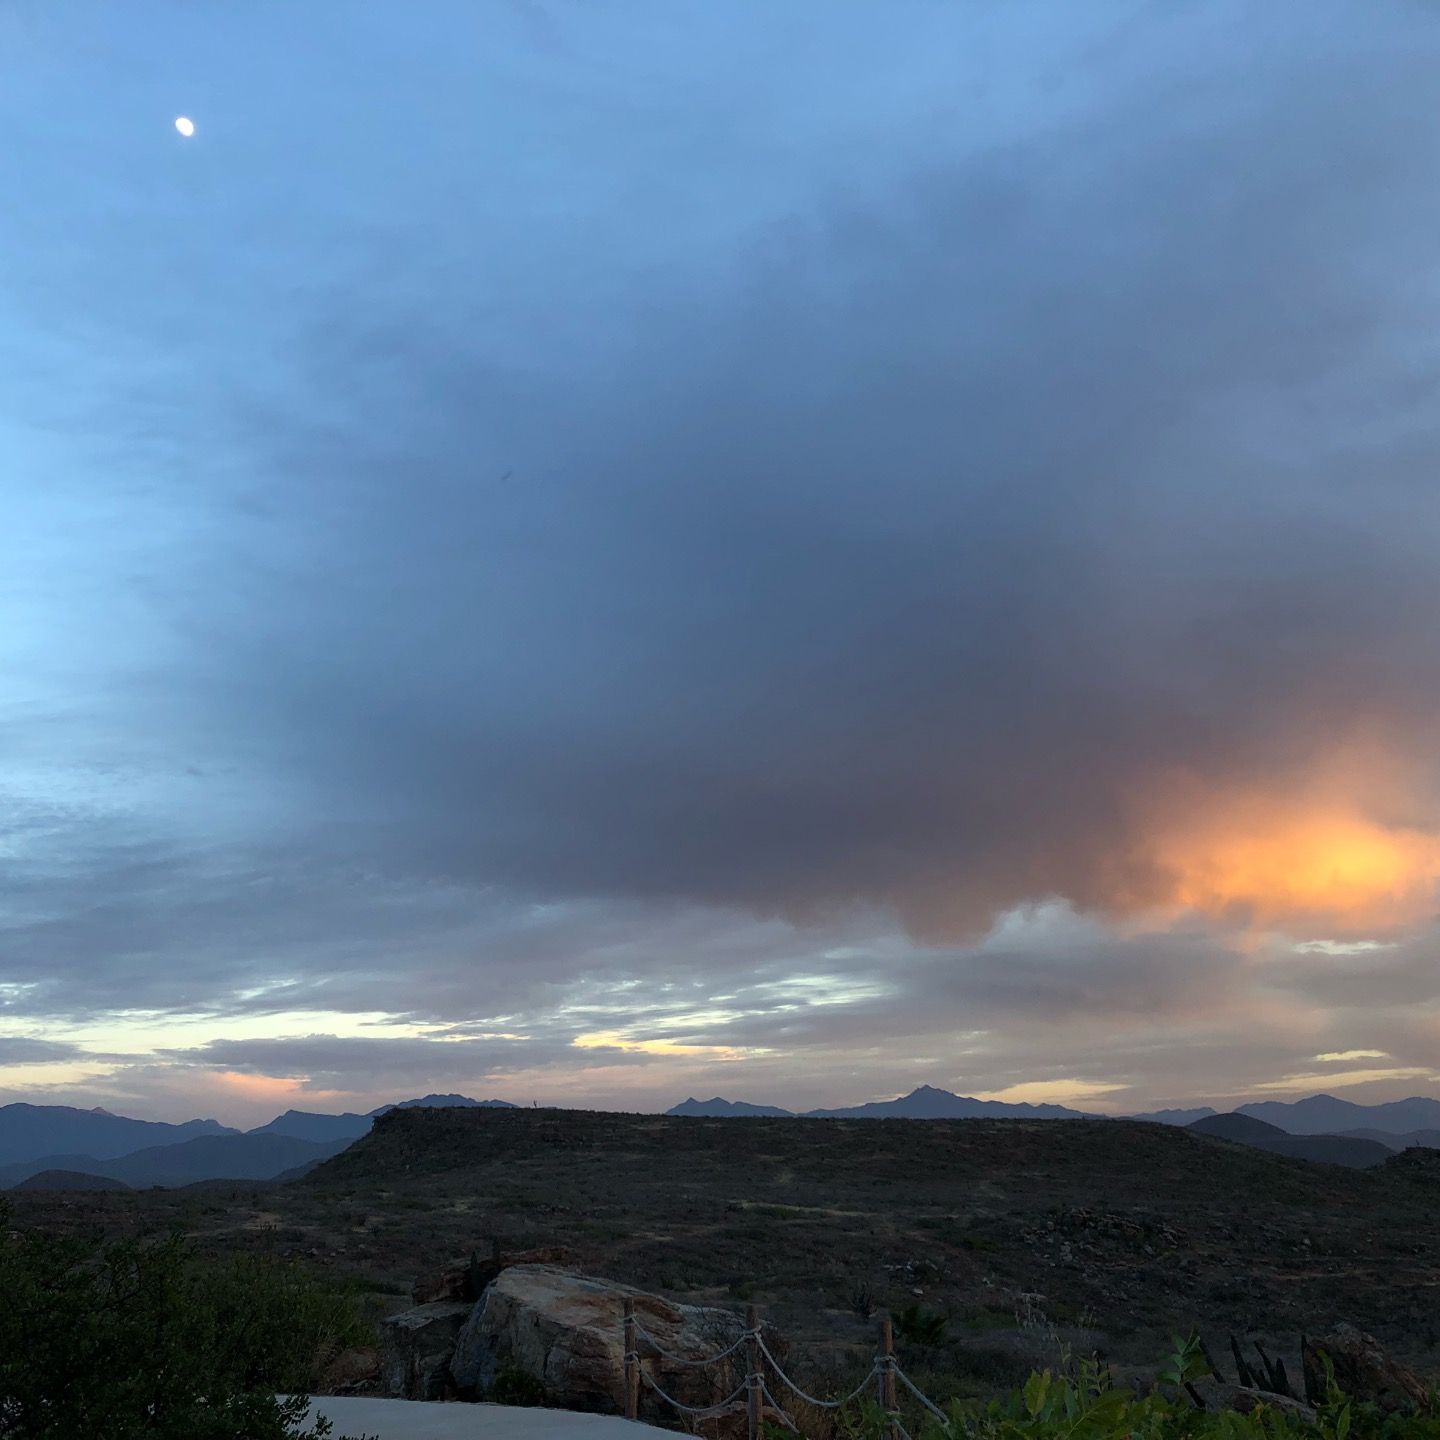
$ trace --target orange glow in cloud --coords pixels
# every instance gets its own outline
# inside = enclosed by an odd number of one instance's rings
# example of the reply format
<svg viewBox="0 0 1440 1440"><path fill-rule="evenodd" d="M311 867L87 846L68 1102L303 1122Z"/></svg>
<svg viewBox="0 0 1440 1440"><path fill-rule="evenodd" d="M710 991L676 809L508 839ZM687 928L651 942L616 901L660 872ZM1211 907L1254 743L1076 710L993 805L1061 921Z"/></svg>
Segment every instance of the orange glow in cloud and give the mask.
<svg viewBox="0 0 1440 1440"><path fill-rule="evenodd" d="M210 1077L224 1089L249 1101L286 1102L303 1097L308 1104L344 1095L343 1091L307 1089L300 1080L293 1077L279 1077L230 1071L218 1071Z"/></svg>
<svg viewBox="0 0 1440 1440"><path fill-rule="evenodd" d="M1356 817L1299 815L1259 823L1242 821L1217 833L1191 834L1162 849L1157 857L1175 877L1175 900L1184 907L1210 912L1246 907L1262 922L1298 915L1326 915L1348 923L1386 925L1417 918L1432 906L1434 887L1440 876L1440 840L1420 832L1390 830Z"/></svg>
<svg viewBox="0 0 1440 1440"><path fill-rule="evenodd" d="M1336 784L1334 773L1304 794L1289 796L1185 785L1165 796L1163 812L1146 827L1150 838L1142 848L1171 904L1209 914L1244 914L1256 925L1280 925L1287 921L1330 923L1345 929L1389 929L1433 913L1440 884L1440 834L1374 818L1373 802L1381 796L1366 794L1353 767ZM1391 789L1388 776L1374 787L1382 793Z"/></svg>

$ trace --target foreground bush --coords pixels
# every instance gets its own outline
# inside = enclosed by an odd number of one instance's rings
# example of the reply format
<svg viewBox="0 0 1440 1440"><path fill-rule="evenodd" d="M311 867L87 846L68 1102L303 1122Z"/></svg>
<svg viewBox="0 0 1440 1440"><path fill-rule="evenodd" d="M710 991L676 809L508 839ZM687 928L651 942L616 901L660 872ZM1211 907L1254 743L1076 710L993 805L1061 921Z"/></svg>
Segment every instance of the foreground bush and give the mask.
<svg viewBox="0 0 1440 1440"><path fill-rule="evenodd" d="M331 1295L297 1268L249 1257L202 1264L181 1241L107 1244L10 1231L8 1215L0 1205L0 1440L304 1440L320 1440L331 1433L327 1421L305 1428L306 1400L318 1364L338 1347L365 1339L351 1300ZM277 1392L295 1392L296 1400L277 1400Z"/></svg>
<svg viewBox="0 0 1440 1440"><path fill-rule="evenodd" d="M1440 1407L1387 1414L1374 1405L1354 1404L1332 1387L1328 1402L1312 1411L1280 1402L1262 1403L1247 1413L1199 1410L1188 1398L1157 1393L1139 1397L1131 1391L1111 1387L1102 1368L1084 1363L1071 1374L1033 1373L1024 1386L998 1401L951 1401L944 1422L927 1413L920 1418L907 1403L904 1423L915 1440L1440 1440ZM891 1418L869 1399L856 1412L835 1417L827 1433L837 1440L892 1440ZM773 1425L767 1427L767 1440L794 1440L793 1434ZM1182 1384L1186 1376L1168 1373L1163 1378Z"/></svg>

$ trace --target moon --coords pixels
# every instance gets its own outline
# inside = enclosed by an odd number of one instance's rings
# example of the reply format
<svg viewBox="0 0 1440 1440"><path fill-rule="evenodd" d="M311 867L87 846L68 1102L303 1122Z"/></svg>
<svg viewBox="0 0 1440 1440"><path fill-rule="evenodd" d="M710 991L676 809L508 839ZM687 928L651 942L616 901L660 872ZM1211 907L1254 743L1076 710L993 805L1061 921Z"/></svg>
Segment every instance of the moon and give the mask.
<svg viewBox="0 0 1440 1440"><path fill-rule="evenodd" d="M188 117L180 116L175 119L174 124L175 129L182 137L189 138L195 134L195 123Z"/></svg>

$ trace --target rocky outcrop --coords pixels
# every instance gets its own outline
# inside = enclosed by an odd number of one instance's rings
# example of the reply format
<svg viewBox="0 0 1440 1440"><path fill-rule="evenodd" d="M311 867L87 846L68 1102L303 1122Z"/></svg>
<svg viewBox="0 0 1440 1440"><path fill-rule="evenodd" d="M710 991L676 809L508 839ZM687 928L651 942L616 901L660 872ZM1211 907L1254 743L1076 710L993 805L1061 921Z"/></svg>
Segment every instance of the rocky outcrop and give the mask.
<svg viewBox="0 0 1440 1440"><path fill-rule="evenodd" d="M467 1263L455 1264L419 1277L410 1293L410 1298L418 1305L433 1305L440 1300L466 1300L473 1305L484 1286L478 1287L475 1283L475 1272L478 1268L478 1262L470 1259Z"/></svg>
<svg viewBox="0 0 1440 1440"><path fill-rule="evenodd" d="M459 1335L474 1308L469 1302L440 1301L422 1305L389 1317L382 1324L381 1378L385 1391L391 1396L419 1400L444 1399L449 1380L449 1363Z"/></svg>
<svg viewBox="0 0 1440 1440"><path fill-rule="evenodd" d="M462 1329L449 1369L460 1395L483 1397L501 1371L514 1367L540 1381L548 1405L581 1411L624 1413L623 1305L632 1298L642 1334L639 1345L644 1373L675 1398L692 1405L708 1405L723 1399L740 1385L744 1371L743 1356L738 1353L719 1363L701 1366L675 1362L707 1360L730 1347L742 1334L743 1322L730 1311L673 1304L644 1291L542 1265L518 1265L506 1269L492 1282ZM648 1384L641 1384L641 1418L673 1423L675 1413L661 1404Z"/></svg>
<svg viewBox="0 0 1440 1440"><path fill-rule="evenodd" d="M1344 1395L1353 1400L1374 1403L1387 1411L1426 1407L1429 1401L1425 1385L1413 1371L1393 1360L1374 1337L1342 1322L1326 1334L1306 1340L1302 1354L1306 1393L1314 1401L1323 1401L1327 1392L1326 1359L1333 1373L1334 1383Z"/></svg>
<svg viewBox="0 0 1440 1440"><path fill-rule="evenodd" d="M505 1255L496 1241L488 1258L481 1259L478 1252L473 1252L468 1261L456 1261L442 1269L419 1277L412 1290L413 1304L422 1305L444 1300L475 1302L503 1269L514 1265L533 1264L567 1266L575 1263L574 1254L563 1247L551 1246Z"/></svg>

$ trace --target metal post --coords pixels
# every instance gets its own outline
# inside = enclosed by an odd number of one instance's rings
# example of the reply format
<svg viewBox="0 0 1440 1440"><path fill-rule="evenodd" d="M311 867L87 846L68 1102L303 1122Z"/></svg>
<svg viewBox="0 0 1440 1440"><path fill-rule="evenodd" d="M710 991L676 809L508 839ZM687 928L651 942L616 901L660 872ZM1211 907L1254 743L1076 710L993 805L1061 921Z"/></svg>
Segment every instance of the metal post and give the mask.
<svg viewBox="0 0 1440 1440"><path fill-rule="evenodd" d="M638 1409L640 1378L634 1299L625 1297L623 1304L625 1414L628 1420L638 1420Z"/></svg>

